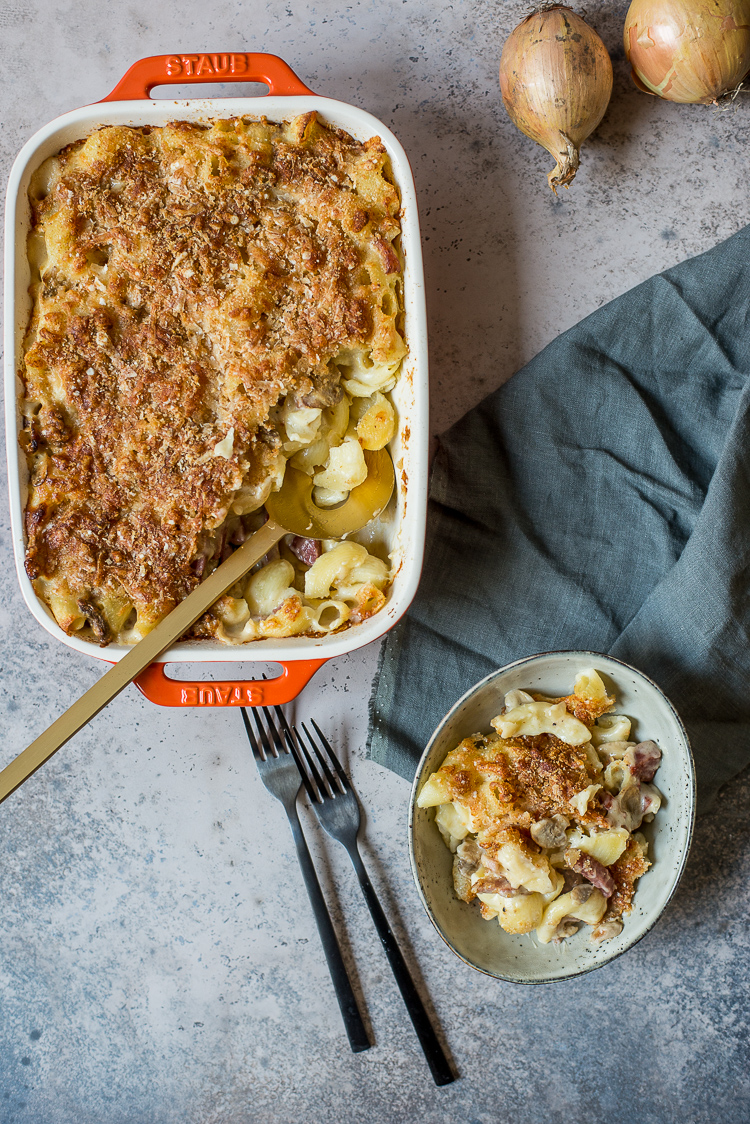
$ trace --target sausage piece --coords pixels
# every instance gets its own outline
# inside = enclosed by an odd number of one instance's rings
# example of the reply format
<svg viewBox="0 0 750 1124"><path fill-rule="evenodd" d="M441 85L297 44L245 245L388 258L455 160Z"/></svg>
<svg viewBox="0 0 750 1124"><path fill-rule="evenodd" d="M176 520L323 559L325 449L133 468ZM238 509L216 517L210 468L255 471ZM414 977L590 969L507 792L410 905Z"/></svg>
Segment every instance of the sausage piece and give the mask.
<svg viewBox="0 0 750 1124"><path fill-rule="evenodd" d="M579 873L603 894L607 898L611 897L615 889L615 883L614 879L606 867L591 856L576 848L568 848L565 853L565 861L572 870ZM573 889L573 894L581 890L580 886Z"/></svg>
<svg viewBox="0 0 750 1124"><path fill-rule="evenodd" d="M514 889L508 879L501 875L490 875L476 882L473 887L475 893L498 894L504 897L516 896L529 893L522 887Z"/></svg>
<svg viewBox="0 0 750 1124"><path fill-rule="evenodd" d="M633 777L645 783L652 781L659 766L662 754L655 742L649 740L640 743L628 749L623 757L624 763L628 766Z"/></svg>
<svg viewBox="0 0 750 1124"><path fill-rule="evenodd" d="M300 536L293 536L288 544L290 549L300 561L308 565L312 565L320 556L322 552L320 541Z"/></svg>

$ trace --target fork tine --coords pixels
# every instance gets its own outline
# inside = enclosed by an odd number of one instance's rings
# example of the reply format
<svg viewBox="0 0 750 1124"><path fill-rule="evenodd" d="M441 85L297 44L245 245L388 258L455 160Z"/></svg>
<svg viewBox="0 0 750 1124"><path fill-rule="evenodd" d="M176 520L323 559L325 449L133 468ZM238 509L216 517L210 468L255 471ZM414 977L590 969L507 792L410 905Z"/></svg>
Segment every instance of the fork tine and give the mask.
<svg viewBox="0 0 750 1124"><path fill-rule="evenodd" d="M288 739L292 739L292 731L281 706L274 704L273 709Z"/></svg>
<svg viewBox="0 0 750 1124"><path fill-rule="evenodd" d="M314 719L310 719L329 755L330 762L333 766L344 790L345 791L351 788L350 782L343 768L332 747Z"/></svg>
<svg viewBox="0 0 750 1124"><path fill-rule="evenodd" d="M302 722L302 727L306 735L307 739L315 754L326 779L331 796L334 796L342 791L333 775L328 764L322 754L306 725Z"/></svg>
<svg viewBox="0 0 750 1124"><path fill-rule="evenodd" d="M259 743L252 729L247 712L246 707L240 707L247 735L251 745L254 756L258 760L263 761L264 759Z"/></svg>
<svg viewBox="0 0 750 1124"><path fill-rule="evenodd" d="M281 707L277 703L270 706L262 706L258 708L263 713L272 736L278 752L287 752L287 748L284 743L285 739L294 755L294 751L292 747L293 738L291 730ZM282 738L277 726L275 724L271 715L271 709L275 712L277 719L281 726L287 739ZM268 675L264 672L261 677L264 681L268 680Z"/></svg>
<svg viewBox="0 0 750 1124"><path fill-rule="evenodd" d="M279 754L287 753L288 751L283 738L272 716L270 707L265 706L258 708L264 716L267 728L273 740L274 746Z"/></svg>
<svg viewBox="0 0 750 1124"><path fill-rule="evenodd" d="M315 803L322 803L325 798L332 795L325 785L325 778L321 776L320 771L317 767L296 726L292 728L295 736L296 743L307 768L306 770L311 779L313 784L317 790L315 797Z"/></svg>
<svg viewBox="0 0 750 1124"><path fill-rule="evenodd" d="M288 745L304 785L308 797L312 803L321 803L320 795L311 779L305 764L309 759L296 729L291 729L282 713L282 718Z"/></svg>
<svg viewBox="0 0 750 1124"><path fill-rule="evenodd" d="M253 717L266 757L269 758L276 756L273 752L268 736L258 713L258 708L253 707L252 712Z"/></svg>
<svg viewBox="0 0 750 1124"><path fill-rule="evenodd" d="M294 735L291 728L281 707L277 703L272 706L264 707L269 723L273 725L273 720L270 715L271 708L275 712L277 720L283 731L289 749L294 753Z"/></svg>
<svg viewBox="0 0 750 1124"><path fill-rule="evenodd" d="M270 713L271 708L268 706L260 706L256 708L262 712L265 718L268 729L270 732L275 746L278 753L286 752L286 748L277 728L274 723ZM286 721L280 708L277 704L274 708L279 718L286 727ZM262 680L267 681L268 677L264 671L261 676Z"/></svg>
<svg viewBox="0 0 750 1124"><path fill-rule="evenodd" d="M296 730L292 730L280 706L274 703L273 707L261 707L269 727L273 734L275 743L279 752L290 752L296 764L309 799L314 802L319 802L320 798L303 763L299 751L300 742ZM283 741L270 713L273 708L285 736Z"/></svg>

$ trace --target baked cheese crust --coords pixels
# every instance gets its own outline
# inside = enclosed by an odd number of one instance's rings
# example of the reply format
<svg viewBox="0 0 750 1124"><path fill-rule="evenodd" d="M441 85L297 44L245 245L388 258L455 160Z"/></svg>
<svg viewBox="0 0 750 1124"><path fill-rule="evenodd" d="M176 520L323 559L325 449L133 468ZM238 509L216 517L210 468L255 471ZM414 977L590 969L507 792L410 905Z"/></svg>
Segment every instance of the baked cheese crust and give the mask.
<svg viewBox="0 0 750 1124"><path fill-rule="evenodd" d="M31 475L26 517L28 575L62 627L104 644L118 638L139 639L184 598L236 538L221 531L261 506L272 487L279 487L289 447L278 415L281 404L304 410L332 411L343 398L342 384L371 369L395 372L407 349L401 336L402 268L397 247L399 200L385 148L377 137L363 143L321 122L313 111L281 124L236 117L203 125L179 121L160 128L105 127L43 164L31 185L32 310L23 363L25 429L21 436ZM220 634L218 614L209 612L196 627L194 635Z"/></svg>

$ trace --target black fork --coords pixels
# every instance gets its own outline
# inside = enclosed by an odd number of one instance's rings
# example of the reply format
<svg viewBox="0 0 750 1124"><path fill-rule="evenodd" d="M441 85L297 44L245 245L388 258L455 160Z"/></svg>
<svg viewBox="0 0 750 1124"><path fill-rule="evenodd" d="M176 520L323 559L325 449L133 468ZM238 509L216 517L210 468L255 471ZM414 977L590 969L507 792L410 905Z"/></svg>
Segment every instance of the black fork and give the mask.
<svg viewBox="0 0 750 1124"><path fill-rule="evenodd" d="M363 894L436 1085L446 1085L455 1079L448 1060L436 1035L398 944L378 899L362 861L357 839L361 818L359 803L347 775L326 738L313 719L312 723L317 734L317 742L303 722L302 727L309 747L296 727L290 729L282 713L278 711L289 746L294 755L315 814L326 832L345 847L358 878Z"/></svg>
<svg viewBox="0 0 750 1124"><path fill-rule="evenodd" d="M273 722L267 708L253 708L252 712L256 730L252 728L247 711L243 706L242 716L261 780L267 790L281 802L287 815L296 847L298 858L351 1048L353 1052L361 1052L371 1046L357 1003L300 823L296 803L301 785L298 767ZM259 709L263 711L266 721L265 726L258 713Z"/></svg>

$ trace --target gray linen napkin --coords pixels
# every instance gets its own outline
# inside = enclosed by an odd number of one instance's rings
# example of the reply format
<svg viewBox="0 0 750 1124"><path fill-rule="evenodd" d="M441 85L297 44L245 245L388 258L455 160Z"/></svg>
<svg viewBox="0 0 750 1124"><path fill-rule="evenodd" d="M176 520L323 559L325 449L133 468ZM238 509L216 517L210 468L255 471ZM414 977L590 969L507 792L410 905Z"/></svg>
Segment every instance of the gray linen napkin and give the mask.
<svg viewBox="0 0 750 1124"><path fill-rule="evenodd" d="M411 780L421 753L440 718L469 687L497 667L539 651L586 648L619 657L650 675L672 700L686 724L696 758L700 809L707 808L721 785L750 761L750 226L717 247L639 285L565 333L442 437L432 475L425 567L413 608L385 640L371 703L370 757Z"/></svg>

